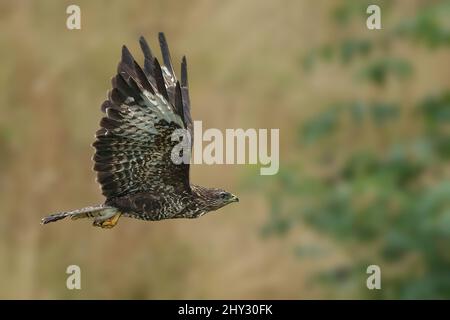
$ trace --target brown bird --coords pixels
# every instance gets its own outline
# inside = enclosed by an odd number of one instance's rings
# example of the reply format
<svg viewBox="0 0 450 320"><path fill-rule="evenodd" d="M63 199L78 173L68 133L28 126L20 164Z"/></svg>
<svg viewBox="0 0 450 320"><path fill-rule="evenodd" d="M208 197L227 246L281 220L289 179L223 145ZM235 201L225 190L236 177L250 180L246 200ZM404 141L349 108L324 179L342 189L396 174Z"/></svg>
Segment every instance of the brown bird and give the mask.
<svg viewBox="0 0 450 320"><path fill-rule="evenodd" d="M102 118L93 145L96 151L93 159L98 182L106 199L104 204L71 211L52 214L42 219L41 223L45 224L69 217L73 219L90 218L94 219L93 225L108 228L114 227L121 216L152 221L177 218L197 218L208 212L216 210L230 203L239 201L235 195L221 189L201 187L190 183L189 174L189 165L190 153L193 137L193 126L190 111L186 57L181 58L181 82L176 79L167 42L163 33L159 33L159 39L163 60L163 66L153 55L145 39L140 37L140 45L144 55L144 69L139 66L127 48L123 45L121 61L118 66L117 74L112 80L112 88L108 94L108 99L102 104L101 109L106 115ZM186 134L178 139L173 138L174 130L185 130ZM188 160L180 162L172 160L174 150L176 155ZM174 149L182 142L190 152L185 152L186 148Z"/></svg>

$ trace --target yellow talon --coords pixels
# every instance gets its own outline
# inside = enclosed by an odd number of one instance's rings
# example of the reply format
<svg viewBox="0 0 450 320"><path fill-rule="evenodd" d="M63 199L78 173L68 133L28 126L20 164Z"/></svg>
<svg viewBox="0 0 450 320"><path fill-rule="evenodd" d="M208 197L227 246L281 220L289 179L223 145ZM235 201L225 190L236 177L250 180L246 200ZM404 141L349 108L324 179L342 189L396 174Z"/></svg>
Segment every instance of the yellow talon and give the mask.
<svg viewBox="0 0 450 320"><path fill-rule="evenodd" d="M110 229L114 227L117 223L121 215L121 213L118 213L113 216L112 217L102 221L95 221L93 225L98 226L105 229Z"/></svg>

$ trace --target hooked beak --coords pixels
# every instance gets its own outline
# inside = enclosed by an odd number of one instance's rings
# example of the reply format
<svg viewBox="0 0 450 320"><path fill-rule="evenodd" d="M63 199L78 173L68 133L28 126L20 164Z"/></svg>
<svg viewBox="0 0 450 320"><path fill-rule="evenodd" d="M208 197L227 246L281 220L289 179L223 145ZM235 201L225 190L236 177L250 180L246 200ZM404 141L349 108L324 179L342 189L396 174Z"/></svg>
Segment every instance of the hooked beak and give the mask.
<svg viewBox="0 0 450 320"><path fill-rule="evenodd" d="M239 198L237 196L233 195L232 196L230 199L230 202L239 202Z"/></svg>

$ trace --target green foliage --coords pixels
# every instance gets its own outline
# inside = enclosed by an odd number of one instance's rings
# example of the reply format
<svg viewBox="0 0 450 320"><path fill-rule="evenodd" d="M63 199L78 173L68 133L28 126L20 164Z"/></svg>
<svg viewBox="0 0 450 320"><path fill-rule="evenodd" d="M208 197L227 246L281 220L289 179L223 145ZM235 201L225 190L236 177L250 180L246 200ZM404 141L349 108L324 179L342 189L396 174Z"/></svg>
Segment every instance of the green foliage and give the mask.
<svg viewBox="0 0 450 320"><path fill-rule="evenodd" d="M435 128L440 125L446 123L450 122L450 92L447 92L439 96L431 96L424 100L419 106L419 110L423 115L427 123L427 125L430 129Z"/></svg>
<svg viewBox="0 0 450 320"><path fill-rule="evenodd" d="M316 115L300 126L299 131L301 141L310 144L314 143L334 133L339 129L341 122L346 115L352 119L354 124L359 125L366 120L372 121L378 127L382 126L398 118L399 116L399 107L397 104L385 102L379 102L365 103L361 101L354 101L354 102L335 104L326 109L325 111Z"/></svg>
<svg viewBox="0 0 450 320"><path fill-rule="evenodd" d="M360 75L363 79L366 79L377 85L383 85L386 81L389 74L391 74L399 78L405 78L411 74L412 68L409 62L404 59L392 58L382 58L374 61L369 64L361 70Z"/></svg>
<svg viewBox="0 0 450 320"><path fill-rule="evenodd" d="M430 134L424 125L424 131L421 135L399 142L391 141L388 150L384 153L368 149L361 149L347 155L346 159L331 177L324 178L309 176L300 171L296 172L289 170L281 172L277 177L278 193L270 190L272 205L271 216L264 229L266 234L276 234L281 235L293 229L294 225L305 223L343 243L357 243L361 245L379 243L378 250L373 252L375 260L396 263L409 254L418 253L427 272L421 277L394 281L388 296L381 294L380 297L413 298L424 298L429 297L446 298L450 297L450 282L447 287L444 274L437 276L450 266L450 183L445 176L437 176L431 185L425 181L432 172L441 170L447 164L449 145L449 139L435 130ZM353 103L341 108L333 107L300 126L305 138L309 143L313 137L316 144L328 140L339 127L339 115L364 104ZM440 97L428 98L418 104L415 114L417 122L430 123L443 126L449 123L437 110L445 109L449 92L445 92ZM368 119L379 125L380 119L388 119L395 115L393 122L400 116L400 110L389 104L373 104L366 107L371 111ZM301 257L314 256L319 249L302 248L295 253ZM322 276L317 276L321 283L335 273L331 270ZM376 111L380 106L390 111ZM363 269L352 269L355 274ZM324 283L340 283L332 280ZM348 276L353 279L357 274Z"/></svg>
<svg viewBox="0 0 450 320"><path fill-rule="evenodd" d="M350 63L355 57L360 56L364 57L368 55L372 48L372 43L365 39L345 39L341 44L339 49L340 53L340 58L343 63Z"/></svg>
<svg viewBox="0 0 450 320"><path fill-rule="evenodd" d="M443 1L436 5L425 8L414 17L405 21L398 25L394 32L398 37L408 37L420 43L422 43L430 47L446 46L450 44L450 27L448 23L448 17L450 13L450 1Z"/></svg>
<svg viewBox="0 0 450 320"><path fill-rule="evenodd" d="M350 133L357 127L359 131L374 130L376 135L384 135L383 145L352 146L332 172L327 174L308 173L292 165L282 163L280 174L275 177L273 187L266 189L273 207L263 233L281 235L294 231L296 226L304 224L333 239L344 248L372 248L369 254L356 254L353 265L334 267L317 275L316 281L331 287L354 281L364 282L365 268L370 264L401 266L404 274L390 276L388 267L383 273L390 282L383 284L386 289L367 297L382 298L450 298L450 187L449 170L450 144L450 90L445 90L439 94L431 94L414 103L414 108L404 108L405 104L411 105L411 101L402 96L398 96L398 102L384 102L381 94L378 102L354 101L334 103L323 111L299 125L299 143L314 148L320 156L337 154L343 146L335 138L341 133ZM393 75L393 81L402 81L413 76L414 65L405 59L395 57L385 46L386 42L415 40L415 44L424 44L433 48L449 44L448 14L450 10L450 2L443 2L427 7L391 30L386 30L382 39L347 39L324 45L306 55L303 66L310 70L319 61L331 61L337 56L348 69L358 56L364 64L358 63L357 81L362 78L382 89L389 76ZM334 19L341 25L347 24L361 5L348 1L333 13ZM402 119L408 119L409 128L397 136L385 135L385 125L399 126ZM321 256L324 250L299 246L294 253L301 258ZM315 161L325 172L329 172L328 162ZM372 58L372 53L382 47L383 58ZM417 272L415 265L404 262L416 258L422 272ZM362 284L353 288L363 294L369 293ZM352 120L350 125L343 122L345 118ZM345 141L345 147L352 145L352 141Z"/></svg>
<svg viewBox="0 0 450 320"><path fill-rule="evenodd" d="M306 124L301 128L301 134L303 139L308 143L312 143L321 138L334 132L338 125L339 108L333 108L318 115L312 119Z"/></svg>

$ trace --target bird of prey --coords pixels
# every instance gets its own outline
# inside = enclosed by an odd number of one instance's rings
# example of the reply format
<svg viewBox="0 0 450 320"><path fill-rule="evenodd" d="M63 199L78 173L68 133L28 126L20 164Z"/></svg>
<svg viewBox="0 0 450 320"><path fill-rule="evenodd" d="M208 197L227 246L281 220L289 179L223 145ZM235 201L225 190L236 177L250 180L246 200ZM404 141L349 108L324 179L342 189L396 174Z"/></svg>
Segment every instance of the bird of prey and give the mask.
<svg viewBox="0 0 450 320"><path fill-rule="evenodd" d="M185 129L190 140L188 145L192 145L193 133L193 126L190 109L186 58L183 56L181 63L181 81L176 78L167 42L163 33L159 33L159 42L162 54L163 66L154 56L145 39L141 37L139 42L144 55L144 68L140 67L127 48L123 45L121 60L118 65L117 74L112 80L112 88L108 93L108 99L100 106L105 115L100 122L100 128L96 133L94 161L94 169L97 173L97 179L106 198L104 204L71 211L52 214L42 219L40 223L45 224L69 217L73 219L90 218L94 220L93 225L105 228L113 228L121 216L150 221L178 218L196 218L234 202L240 201L236 196L222 189L202 187L190 183L189 172L189 161L184 161L178 164L172 161L171 153L176 145L181 142L171 136L174 130Z"/></svg>

